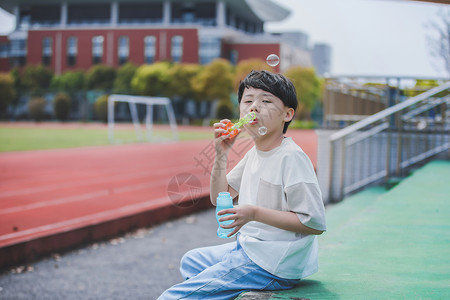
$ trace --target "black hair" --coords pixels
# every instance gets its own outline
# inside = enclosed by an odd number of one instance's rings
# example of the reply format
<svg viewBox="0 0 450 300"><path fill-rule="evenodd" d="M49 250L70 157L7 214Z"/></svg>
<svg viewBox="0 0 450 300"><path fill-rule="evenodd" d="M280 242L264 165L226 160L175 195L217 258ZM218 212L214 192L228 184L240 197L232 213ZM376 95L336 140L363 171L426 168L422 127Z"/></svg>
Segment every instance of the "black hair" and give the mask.
<svg viewBox="0 0 450 300"><path fill-rule="evenodd" d="M263 90L272 94L278 98L283 102L286 107L293 108L295 113L298 105L296 90L294 86L291 81L284 76L280 74L275 74L265 70L257 71L254 70L249 73L245 79L241 81L238 90L238 101L240 104L245 88L251 87ZM284 124L283 133L286 133L288 127L291 121L289 121Z"/></svg>

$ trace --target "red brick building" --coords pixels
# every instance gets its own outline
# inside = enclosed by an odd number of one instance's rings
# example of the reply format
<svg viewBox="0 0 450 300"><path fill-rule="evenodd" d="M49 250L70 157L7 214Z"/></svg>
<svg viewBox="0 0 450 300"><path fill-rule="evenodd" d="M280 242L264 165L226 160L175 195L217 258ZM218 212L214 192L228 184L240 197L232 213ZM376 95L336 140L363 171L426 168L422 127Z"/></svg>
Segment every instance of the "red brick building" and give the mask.
<svg viewBox="0 0 450 300"><path fill-rule="evenodd" d="M9 70L10 69L9 58L9 40L7 36L0 36L0 72L4 72Z"/></svg>
<svg viewBox="0 0 450 300"><path fill-rule="evenodd" d="M72 30L29 30L27 44L37 46L35 51L27 50L27 63L33 65L42 63L47 65L57 73L61 73L73 69L89 69L93 64L100 63L117 67L126 62L131 62L137 65L157 61L174 59L170 50L173 40L180 37L187 42L183 49L180 61L188 63L198 63L198 37L197 30L193 28L170 28L166 29L135 29L131 30L123 29L96 29ZM145 43L150 39L154 39L152 50L153 55L145 55ZM48 63L45 60L45 46L39 47L44 43L45 39L49 39ZM77 48L71 51L71 47ZM71 43L71 39L76 40ZM63 49L65 45L67 50Z"/></svg>
<svg viewBox="0 0 450 300"><path fill-rule="evenodd" d="M87 69L99 63L117 67L127 62L141 64L164 60L176 62L205 64L219 57L228 59L234 64L244 59L255 58L265 59L269 54L276 53L281 59L276 71L282 71L295 64L311 66L312 60L309 52L287 43L279 36L263 33L264 22L281 20L289 16L289 11L268 0L194 0L190 1L172 0L94 0L90 1L66 0L43 0L38 2L27 0L5 0L0 2L0 7L16 15L16 28L10 35L0 37L0 71L7 71L16 66L22 67L27 64L44 64L58 74L77 69Z"/></svg>

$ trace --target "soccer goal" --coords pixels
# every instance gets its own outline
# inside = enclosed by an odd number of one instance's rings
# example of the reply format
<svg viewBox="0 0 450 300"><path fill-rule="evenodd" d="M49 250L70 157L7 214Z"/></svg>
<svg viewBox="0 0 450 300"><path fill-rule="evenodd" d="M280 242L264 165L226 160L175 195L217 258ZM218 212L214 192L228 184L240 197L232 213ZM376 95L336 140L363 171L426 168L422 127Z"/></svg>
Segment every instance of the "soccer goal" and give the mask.
<svg viewBox="0 0 450 300"><path fill-rule="evenodd" d="M123 95L113 94L108 97L108 129L109 139L111 143L115 143L115 136L114 132L115 126L115 115L114 104L117 102L124 102L128 103L133 124L136 132L136 136L139 141L144 141L144 137L139 118L136 104L142 104L146 105L145 125L147 140L152 142L153 138L153 106L161 106L165 108L172 134L172 140L178 140L178 131L174 112L169 98L163 97L149 97L143 96Z"/></svg>

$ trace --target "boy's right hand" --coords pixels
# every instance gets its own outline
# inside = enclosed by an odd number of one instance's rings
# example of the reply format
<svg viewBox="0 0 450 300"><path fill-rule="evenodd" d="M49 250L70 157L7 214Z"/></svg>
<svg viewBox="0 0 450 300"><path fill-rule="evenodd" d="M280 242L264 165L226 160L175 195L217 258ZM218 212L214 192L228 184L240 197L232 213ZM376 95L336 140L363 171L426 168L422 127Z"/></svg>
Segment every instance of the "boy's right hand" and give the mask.
<svg viewBox="0 0 450 300"><path fill-rule="evenodd" d="M214 126L214 137L215 149L217 154L227 154L231 148L234 143L236 138L239 134L240 133L240 129L238 129L238 134L234 136L229 135L231 134L222 135L227 132L226 128L225 130L226 124L230 122L230 120L226 119L222 119L219 123L215 123Z"/></svg>

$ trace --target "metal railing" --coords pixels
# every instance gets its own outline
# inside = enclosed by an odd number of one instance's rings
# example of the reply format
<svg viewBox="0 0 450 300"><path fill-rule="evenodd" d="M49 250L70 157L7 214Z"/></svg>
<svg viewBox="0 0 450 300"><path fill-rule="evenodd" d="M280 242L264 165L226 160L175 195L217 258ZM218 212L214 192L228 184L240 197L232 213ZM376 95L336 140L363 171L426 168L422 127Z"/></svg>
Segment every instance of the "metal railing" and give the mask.
<svg viewBox="0 0 450 300"><path fill-rule="evenodd" d="M325 128L343 128L396 104L401 102L408 97L405 93L413 93L416 95L429 89L429 87L423 87L419 86L411 87L411 84L417 84L417 78L407 77L365 76L339 76L335 77L326 78L325 83L325 88L323 96L323 123ZM446 82L445 78L423 78L422 81Z"/></svg>
<svg viewBox="0 0 450 300"><path fill-rule="evenodd" d="M332 134L329 138L330 156L329 168L328 197L330 201L339 201L346 195L375 182L385 181L390 178L405 175L409 167L422 162L440 153L446 153L448 158L450 146L450 81L422 93L372 115Z"/></svg>

